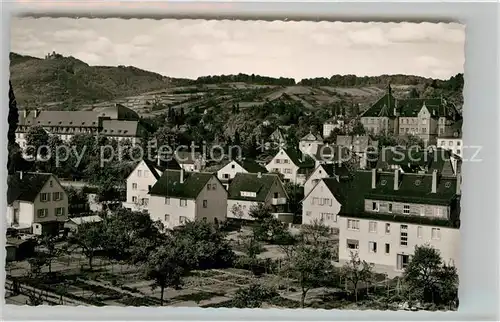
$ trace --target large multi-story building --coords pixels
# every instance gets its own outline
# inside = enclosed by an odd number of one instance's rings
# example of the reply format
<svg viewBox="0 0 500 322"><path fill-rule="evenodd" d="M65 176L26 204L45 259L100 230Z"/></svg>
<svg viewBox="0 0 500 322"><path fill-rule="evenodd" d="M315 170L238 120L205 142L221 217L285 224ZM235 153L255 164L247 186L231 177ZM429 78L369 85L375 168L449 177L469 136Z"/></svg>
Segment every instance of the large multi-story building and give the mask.
<svg viewBox="0 0 500 322"><path fill-rule="evenodd" d="M396 135L415 135L421 138L425 143L434 144L438 136L447 132L461 117L454 105L442 98L422 99L418 98L408 99L396 99L392 94L391 88L389 85L387 93L361 115L361 121L367 132L374 134L388 133L392 133Z"/></svg>
<svg viewBox="0 0 500 322"><path fill-rule="evenodd" d="M134 144L138 143L140 139L145 134L145 130L140 123L138 114L122 105L116 104L115 106L99 111L70 111L32 110L21 110L19 114L19 121L16 133L16 141L22 149L26 148L26 136L32 126L40 126L48 133L52 135L57 135L62 141L69 141L74 135L81 134L92 134L98 136L104 136L112 139L121 140L128 139Z"/></svg>
<svg viewBox="0 0 500 322"><path fill-rule="evenodd" d="M445 263L454 265L459 269L460 184L461 176L446 176L435 169L431 174L401 173L399 169L392 172L381 172L374 169L370 171L357 171L350 181L339 182L335 190L341 192L345 200L338 215L339 237L339 263L349 261L351 252L357 252L362 260L375 264L376 269L394 276L401 273L409 262L416 246L428 244L438 250Z"/></svg>

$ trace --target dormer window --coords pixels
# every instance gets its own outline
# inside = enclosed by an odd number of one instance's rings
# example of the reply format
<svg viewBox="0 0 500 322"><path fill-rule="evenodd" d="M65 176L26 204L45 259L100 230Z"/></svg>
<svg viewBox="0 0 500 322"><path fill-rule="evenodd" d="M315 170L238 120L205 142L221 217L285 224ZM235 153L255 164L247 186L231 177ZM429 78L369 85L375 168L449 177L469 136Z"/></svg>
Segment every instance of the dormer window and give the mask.
<svg viewBox="0 0 500 322"><path fill-rule="evenodd" d="M243 197L251 197L255 198L256 196L256 192L242 191L241 190L240 195Z"/></svg>

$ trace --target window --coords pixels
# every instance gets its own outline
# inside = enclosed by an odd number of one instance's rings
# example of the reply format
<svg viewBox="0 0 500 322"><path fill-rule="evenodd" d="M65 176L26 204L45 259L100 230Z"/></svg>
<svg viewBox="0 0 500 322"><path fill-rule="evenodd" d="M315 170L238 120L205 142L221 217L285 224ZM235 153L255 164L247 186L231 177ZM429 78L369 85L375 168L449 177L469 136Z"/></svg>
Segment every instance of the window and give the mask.
<svg viewBox="0 0 500 322"><path fill-rule="evenodd" d="M352 230L359 230L359 220L348 219L347 224L347 229Z"/></svg>
<svg viewBox="0 0 500 322"><path fill-rule="evenodd" d="M403 214L407 214L406 215L410 214L410 205L404 205L403 208Z"/></svg>
<svg viewBox="0 0 500 322"><path fill-rule="evenodd" d="M37 212L37 217L42 218L47 216L48 214L48 209L38 209Z"/></svg>
<svg viewBox="0 0 500 322"><path fill-rule="evenodd" d="M390 226L391 228L390 223L386 223L385 226L385 232L386 234L390 234Z"/></svg>
<svg viewBox="0 0 500 322"><path fill-rule="evenodd" d="M393 204L391 203L389 203L388 208L388 212L391 213L392 213L393 209Z"/></svg>
<svg viewBox="0 0 500 322"><path fill-rule="evenodd" d="M441 238L441 233L440 228L432 228L431 237L434 240L440 240Z"/></svg>
<svg viewBox="0 0 500 322"><path fill-rule="evenodd" d="M233 163L231 166L231 169L235 169L235 165Z"/></svg>
<svg viewBox="0 0 500 322"><path fill-rule="evenodd" d="M422 226L418 226L417 229L417 236L418 238L422 238L422 232L423 228Z"/></svg>
<svg viewBox="0 0 500 322"><path fill-rule="evenodd" d="M461 154L461 150L459 149L457 149L456 152L457 155L460 155Z"/></svg>
<svg viewBox="0 0 500 322"><path fill-rule="evenodd" d="M444 146L446 144L444 140L440 142L442 143L439 145Z"/></svg>
<svg viewBox="0 0 500 322"><path fill-rule="evenodd" d="M165 214L164 217L164 221L169 222L170 220L170 215L169 214Z"/></svg>
<svg viewBox="0 0 500 322"><path fill-rule="evenodd" d="M400 270L404 270L408 265L410 260L410 256L408 255L402 254L398 254L397 257L397 269Z"/></svg>
<svg viewBox="0 0 500 322"><path fill-rule="evenodd" d="M180 206L182 207L186 207L187 205L187 200L185 199L180 199Z"/></svg>
<svg viewBox="0 0 500 322"><path fill-rule="evenodd" d="M306 211L306 216L311 216L312 212L310 211Z"/></svg>
<svg viewBox="0 0 500 322"><path fill-rule="evenodd" d="M334 214L330 213L321 213L321 220L326 221L332 221L336 222L337 220L336 216Z"/></svg>
<svg viewBox="0 0 500 322"><path fill-rule="evenodd" d="M53 182L51 179L49 182L49 187L53 187Z"/></svg>
<svg viewBox="0 0 500 322"><path fill-rule="evenodd" d="M285 168L284 171L285 174L291 174L292 173L292 169Z"/></svg>
<svg viewBox="0 0 500 322"><path fill-rule="evenodd" d="M256 192L242 191L240 193L241 196L246 197L251 197L255 198L256 196Z"/></svg>
<svg viewBox="0 0 500 322"><path fill-rule="evenodd" d="M132 202L136 203L137 201L137 197L135 196L132 197Z"/></svg>
<svg viewBox="0 0 500 322"><path fill-rule="evenodd" d="M184 224L188 222L188 221L187 217L183 216L180 216L179 219L180 224Z"/></svg>
<svg viewBox="0 0 500 322"><path fill-rule="evenodd" d="M359 242L358 240L348 239L347 240L347 248L350 249L356 250L359 249Z"/></svg>
<svg viewBox="0 0 500 322"><path fill-rule="evenodd" d="M140 177L142 177L142 170L138 170L137 172L137 176Z"/></svg>
<svg viewBox="0 0 500 322"><path fill-rule="evenodd" d="M425 125L427 124L427 120L426 119L422 119L422 124Z"/></svg>
<svg viewBox="0 0 500 322"><path fill-rule="evenodd" d="M457 141L456 144L456 146L461 146L461 142L459 141Z"/></svg>
<svg viewBox="0 0 500 322"><path fill-rule="evenodd" d="M376 253L377 251L377 243L375 242L370 241L368 247L369 245L369 251L372 253Z"/></svg>
<svg viewBox="0 0 500 322"><path fill-rule="evenodd" d="M448 145L449 143L449 146L453 146L453 141L449 141Z"/></svg>
<svg viewBox="0 0 500 322"><path fill-rule="evenodd" d="M141 203L142 205L147 206L148 206L149 202L149 199L147 198L142 198Z"/></svg>
<svg viewBox="0 0 500 322"><path fill-rule="evenodd" d="M53 195L53 200L56 201L62 200L63 195L62 192L54 192Z"/></svg>
<svg viewBox="0 0 500 322"><path fill-rule="evenodd" d="M280 161L280 159L275 159L275 163L278 164L280 164L281 159Z"/></svg>
<svg viewBox="0 0 500 322"><path fill-rule="evenodd" d="M165 197L165 203L166 205L170 205L170 198L169 197Z"/></svg>
<svg viewBox="0 0 500 322"><path fill-rule="evenodd" d="M133 190L137 190L137 183L132 183L132 188Z"/></svg>
<svg viewBox="0 0 500 322"><path fill-rule="evenodd" d="M55 215L58 216L64 216L65 212L65 209L62 207L58 207L60 208L55 208Z"/></svg>
<svg viewBox="0 0 500 322"><path fill-rule="evenodd" d="M390 252L390 244L386 243L385 246L385 254L389 254Z"/></svg>
<svg viewBox="0 0 500 322"><path fill-rule="evenodd" d="M407 246L408 242L408 226L406 225L401 225L400 228L400 245L403 246Z"/></svg>
<svg viewBox="0 0 500 322"><path fill-rule="evenodd" d="M226 173L224 174L223 175L224 180L225 179L229 179L230 177L230 175Z"/></svg>
<svg viewBox="0 0 500 322"><path fill-rule="evenodd" d="M147 178L149 173L149 172L145 170L144 173L144 177Z"/></svg>
<svg viewBox="0 0 500 322"><path fill-rule="evenodd" d="M377 222L371 221L369 223L369 232L374 233L378 232L377 231Z"/></svg>
<svg viewBox="0 0 500 322"><path fill-rule="evenodd" d="M375 211L379 211L379 206L377 202L372 202L372 210Z"/></svg>
<svg viewBox="0 0 500 322"><path fill-rule="evenodd" d="M203 208L207 208L208 204L208 201L207 200L203 200Z"/></svg>
<svg viewBox="0 0 500 322"><path fill-rule="evenodd" d="M435 216L438 217L443 217L443 209L438 207L439 208L435 208Z"/></svg>
<svg viewBox="0 0 500 322"><path fill-rule="evenodd" d="M48 193L41 193L40 196L40 201L44 202L49 201L50 201L50 194Z"/></svg>

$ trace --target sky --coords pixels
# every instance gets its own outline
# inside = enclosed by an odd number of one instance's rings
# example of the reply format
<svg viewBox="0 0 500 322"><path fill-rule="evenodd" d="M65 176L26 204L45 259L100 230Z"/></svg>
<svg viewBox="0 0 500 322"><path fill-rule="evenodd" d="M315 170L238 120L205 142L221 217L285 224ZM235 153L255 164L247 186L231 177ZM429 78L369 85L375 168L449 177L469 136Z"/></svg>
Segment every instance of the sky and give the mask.
<svg viewBox="0 0 500 322"><path fill-rule="evenodd" d="M407 74L444 79L463 71L465 38L465 26L459 24L431 23L376 23L310 22L207 20L98 19L80 18L12 18L11 33L11 51L21 54L42 57L52 51L77 58L91 65L115 66L120 65L133 66L172 77L185 78L195 78L200 76L243 73L300 79L318 77L329 77L335 74L354 74L360 76L373 76L385 74Z"/></svg>

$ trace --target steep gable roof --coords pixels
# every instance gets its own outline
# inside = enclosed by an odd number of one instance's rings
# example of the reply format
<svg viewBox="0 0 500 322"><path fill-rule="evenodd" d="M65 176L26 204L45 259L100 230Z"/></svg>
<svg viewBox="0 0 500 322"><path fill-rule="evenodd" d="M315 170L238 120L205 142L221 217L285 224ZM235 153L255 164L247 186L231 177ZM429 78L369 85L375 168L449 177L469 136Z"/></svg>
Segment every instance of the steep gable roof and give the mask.
<svg viewBox="0 0 500 322"><path fill-rule="evenodd" d="M383 96L364 112L361 115L361 117L379 117L383 116L390 117L395 117L394 113L394 109L397 105L396 100L391 93L387 93Z"/></svg>
<svg viewBox="0 0 500 322"><path fill-rule="evenodd" d="M309 133L305 135L305 136L301 138L301 141L323 141L323 137L318 133L309 132Z"/></svg>
<svg viewBox="0 0 500 322"><path fill-rule="evenodd" d="M23 173L21 179L19 173L9 176L8 179L7 204L12 204L15 200L33 202L44 186L49 179L53 177L51 174L45 173L33 173L29 172L27 173Z"/></svg>
<svg viewBox="0 0 500 322"><path fill-rule="evenodd" d="M300 168L314 168L315 164L314 159L307 155L296 149L289 148L287 149L282 149L288 156L294 164ZM282 152L280 150L278 153Z"/></svg>
<svg viewBox="0 0 500 322"><path fill-rule="evenodd" d="M261 172L262 173L266 173L268 172L266 168L261 165L254 160L248 159L237 160L236 162L247 171L250 173L257 173Z"/></svg>
<svg viewBox="0 0 500 322"><path fill-rule="evenodd" d="M282 185L282 184L277 174L263 174L259 177L257 174L249 173L237 173L233 180L231 182L228 188L228 198L237 200L252 201L264 202L269 193L272 186L275 183ZM241 196L241 191L248 192L255 192L257 197Z"/></svg>
<svg viewBox="0 0 500 322"><path fill-rule="evenodd" d="M184 171L184 180L181 184L180 179L182 170L166 170L151 189L150 191L150 195L178 198L196 199L203 188L214 175L213 173L191 172Z"/></svg>

